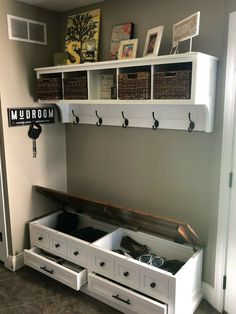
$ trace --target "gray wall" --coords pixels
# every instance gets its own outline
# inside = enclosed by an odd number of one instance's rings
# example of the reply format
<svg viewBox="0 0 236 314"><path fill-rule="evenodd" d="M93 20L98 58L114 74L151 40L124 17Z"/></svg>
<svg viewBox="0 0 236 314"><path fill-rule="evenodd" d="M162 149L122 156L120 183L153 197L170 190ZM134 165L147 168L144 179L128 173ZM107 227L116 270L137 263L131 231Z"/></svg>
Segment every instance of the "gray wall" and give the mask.
<svg viewBox="0 0 236 314"><path fill-rule="evenodd" d="M3 136L5 147L6 175L5 180L7 186L9 206L8 212L9 224L9 235L12 239L11 243L10 254L15 255L29 245L27 222L37 216L47 213L51 208L48 202L41 197L32 192L32 185L39 184L56 188L66 190L66 166L65 143L65 134L64 125L59 124L53 125L44 125L42 134L37 142L38 155L36 159L32 159L32 142L27 135L28 127L18 127L8 128L7 108L18 107L39 106L35 102L35 89L36 75L33 68L41 66L52 65L53 53L58 50L60 39L58 31L59 23L59 15L52 12L23 4L14 0L1 0L0 21L1 46L0 63L0 73L1 113L2 119L0 125L3 129ZM48 45L45 46L9 40L7 26L7 14L15 15L21 17L44 22L47 24L48 37Z"/></svg>
<svg viewBox="0 0 236 314"><path fill-rule="evenodd" d="M176 22L197 11L201 11L200 35L193 39L193 51L198 51L220 57L219 65L216 108L215 131L210 134L199 132L189 134L184 131L161 130L155 133L150 129L124 129L117 127L74 126L69 124L66 129L68 188L69 192L117 204L123 206L136 208L156 214L183 220L190 223L206 244L204 263L204 280L214 285L214 266L216 239L217 215L219 184L221 138L222 130L223 90L222 78L224 73L224 37L225 1L219 0L181 0L177 1L165 0L118 0L111 0L85 8L79 11L95 8L101 8L102 14L100 45L100 60L106 60L108 57L112 25L130 21L135 24L135 37L139 39L138 56L142 56L145 38L147 30L159 25L165 25L160 54L168 54L171 48L172 26ZM74 10L66 13L62 16L62 30L61 49L64 47L66 16L79 10Z"/></svg>

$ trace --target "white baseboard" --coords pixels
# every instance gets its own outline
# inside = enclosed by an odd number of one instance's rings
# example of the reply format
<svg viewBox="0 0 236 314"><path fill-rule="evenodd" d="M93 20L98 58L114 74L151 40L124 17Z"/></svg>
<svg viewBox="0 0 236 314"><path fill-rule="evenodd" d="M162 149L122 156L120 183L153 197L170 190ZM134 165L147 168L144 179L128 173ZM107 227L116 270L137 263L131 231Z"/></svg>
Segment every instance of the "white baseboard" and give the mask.
<svg viewBox="0 0 236 314"><path fill-rule="evenodd" d="M203 298L203 293L199 293L199 291L196 291L196 292L193 298L193 302L192 302L193 304L192 308L192 312L193 314L198 307L200 303Z"/></svg>
<svg viewBox="0 0 236 314"><path fill-rule="evenodd" d="M202 284L202 286L203 298L209 303L216 309L219 311L218 307L217 309L216 298L216 292L214 288L209 284L203 281Z"/></svg>
<svg viewBox="0 0 236 314"><path fill-rule="evenodd" d="M9 269L14 272L23 267L24 265L24 257L23 252L22 252L18 254L13 256L8 256L8 257L5 263L4 262L5 267Z"/></svg>

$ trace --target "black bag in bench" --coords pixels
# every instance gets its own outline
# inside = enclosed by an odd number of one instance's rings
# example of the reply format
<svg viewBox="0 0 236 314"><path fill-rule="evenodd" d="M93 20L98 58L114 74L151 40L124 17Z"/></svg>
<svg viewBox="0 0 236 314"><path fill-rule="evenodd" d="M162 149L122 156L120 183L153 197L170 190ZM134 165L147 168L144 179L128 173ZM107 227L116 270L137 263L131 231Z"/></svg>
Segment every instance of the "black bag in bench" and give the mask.
<svg viewBox="0 0 236 314"><path fill-rule="evenodd" d="M65 211L64 212L58 215L57 225L56 229L61 232L71 235L76 235L78 225L79 221L78 215Z"/></svg>

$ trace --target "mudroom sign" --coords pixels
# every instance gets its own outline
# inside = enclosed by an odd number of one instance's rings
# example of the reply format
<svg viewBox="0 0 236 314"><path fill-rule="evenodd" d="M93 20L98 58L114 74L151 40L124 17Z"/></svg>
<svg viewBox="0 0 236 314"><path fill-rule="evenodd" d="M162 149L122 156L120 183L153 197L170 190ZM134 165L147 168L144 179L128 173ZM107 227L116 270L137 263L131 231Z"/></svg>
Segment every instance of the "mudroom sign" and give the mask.
<svg viewBox="0 0 236 314"><path fill-rule="evenodd" d="M28 125L32 123L32 122L37 123L54 123L55 121L55 108L51 107L36 107L32 108L24 107L22 108L8 108L8 119L9 127L25 125Z"/></svg>

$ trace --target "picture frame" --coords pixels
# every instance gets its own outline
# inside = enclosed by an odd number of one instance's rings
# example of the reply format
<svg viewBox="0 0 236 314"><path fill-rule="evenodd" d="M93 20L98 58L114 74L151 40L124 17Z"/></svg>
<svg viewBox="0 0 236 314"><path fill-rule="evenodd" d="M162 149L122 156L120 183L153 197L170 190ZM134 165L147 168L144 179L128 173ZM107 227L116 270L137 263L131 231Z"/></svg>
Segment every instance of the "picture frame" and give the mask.
<svg viewBox="0 0 236 314"><path fill-rule="evenodd" d="M130 22L126 23L125 23L112 26L111 39L109 56L109 60L117 60L119 51L120 42L124 40L129 40L133 38L134 24Z"/></svg>
<svg viewBox="0 0 236 314"><path fill-rule="evenodd" d="M159 26L148 30L145 43L143 55L144 57L149 56L157 56L159 51L161 41L163 32L164 30L164 26Z"/></svg>
<svg viewBox="0 0 236 314"><path fill-rule="evenodd" d="M118 55L118 59L129 59L136 58L137 49L138 43L138 39L133 39L129 40L121 41L120 43Z"/></svg>
<svg viewBox="0 0 236 314"><path fill-rule="evenodd" d="M76 64L88 62L98 62L98 50L100 27L100 21L101 9L96 9L86 12L80 13L73 15L67 17L66 37L65 44L65 51L68 55L69 58L67 62L69 64Z"/></svg>
<svg viewBox="0 0 236 314"><path fill-rule="evenodd" d="M187 40L199 35L200 15L200 11L197 12L180 21L173 25L173 34L172 45L173 47L177 46L180 42Z"/></svg>

